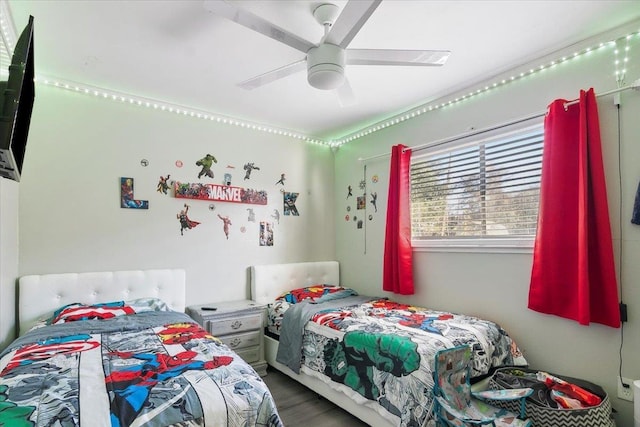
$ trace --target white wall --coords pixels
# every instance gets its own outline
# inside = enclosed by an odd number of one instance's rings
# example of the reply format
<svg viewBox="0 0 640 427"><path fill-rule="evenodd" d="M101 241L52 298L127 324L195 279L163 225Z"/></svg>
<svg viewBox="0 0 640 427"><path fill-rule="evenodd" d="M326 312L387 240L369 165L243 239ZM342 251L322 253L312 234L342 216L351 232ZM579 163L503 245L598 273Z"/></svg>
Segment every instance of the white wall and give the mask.
<svg viewBox="0 0 640 427"><path fill-rule="evenodd" d="M17 182L6 179L0 177L0 349L5 347L14 337L15 327L15 285L18 274L18 201L19 187Z"/></svg>
<svg viewBox="0 0 640 427"><path fill-rule="evenodd" d="M334 259L333 180L333 155L328 147L310 144L276 135L102 99L42 85L38 85L20 192L20 275L43 273L158 268L169 267L187 269L187 304L248 298L247 268L253 264ZM222 183L225 172L232 173L232 185L268 191L268 206L180 199L157 192L156 186L161 175L171 174L171 178L184 182ZM120 209L120 177L134 177L135 198L149 201L149 210ZM300 193L296 204L301 216L283 216L282 188ZM261 219L274 222L274 247L259 247L258 230ZM196 178L200 168L194 163L209 152L219 160L213 167L215 178ZM202 224L181 234L177 215L186 201L190 206L189 217ZM261 170L254 170L249 180L244 180L243 164L253 161ZM230 237L226 240L218 213L231 219ZM249 222L247 208L254 208L256 222ZM275 208L281 213L279 225L271 216ZM281 173L286 173L285 186L276 185ZM176 159L184 162L182 169L175 166ZM143 158L149 161L147 168L140 165ZM215 211L208 208L213 202Z"/></svg>
<svg viewBox="0 0 640 427"><path fill-rule="evenodd" d="M446 108L432 112L374 133L341 147L336 155L336 204L337 256L342 265L341 282L368 294L384 294L381 289L384 225L388 184L389 156L367 161L367 191L378 193L378 211L364 229L357 229L352 221L345 221L346 208L354 209L355 201L346 200L347 186L357 187L364 174L363 165L358 159L390 152L391 146L399 143L414 146L484 128L544 111L550 102L557 98L576 99L580 90L593 87L598 94L615 88L613 49L604 49ZM616 399L616 383L621 330L594 324L587 327L572 321L531 311L526 307L532 259L531 253L458 253L414 251L415 296L405 298L388 294L395 299L433 308L467 313L497 321L518 341L532 367L589 380L603 386L608 392L617 411L618 426L632 426L632 403ZM612 96L599 99L599 108L612 228L618 269L622 266L623 299L629 306L629 321L624 325L623 376L640 379L638 359L640 352L640 273L640 226L630 224L631 210L640 175L640 92L626 91L621 95L622 159L622 211L619 207L617 120ZM640 78L640 57L632 53L627 69L629 82ZM640 50L640 42L637 37L632 41L631 53ZM381 178L377 184L370 180L376 173ZM369 202L366 215L373 213ZM623 258L618 250L622 241ZM622 232L619 219L622 212Z"/></svg>

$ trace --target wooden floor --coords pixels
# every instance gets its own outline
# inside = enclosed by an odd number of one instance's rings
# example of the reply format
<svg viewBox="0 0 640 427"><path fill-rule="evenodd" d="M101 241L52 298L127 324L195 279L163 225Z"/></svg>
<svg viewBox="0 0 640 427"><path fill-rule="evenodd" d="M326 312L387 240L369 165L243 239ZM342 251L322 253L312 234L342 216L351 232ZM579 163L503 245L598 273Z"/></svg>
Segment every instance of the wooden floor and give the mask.
<svg viewBox="0 0 640 427"><path fill-rule="evenodd" d="M262 378L270 390L275 400L280 416L285 427L337 427L341 426L356 427L364 427L368 425L361 421L286 375L269 366L267 376Z"/></svg>

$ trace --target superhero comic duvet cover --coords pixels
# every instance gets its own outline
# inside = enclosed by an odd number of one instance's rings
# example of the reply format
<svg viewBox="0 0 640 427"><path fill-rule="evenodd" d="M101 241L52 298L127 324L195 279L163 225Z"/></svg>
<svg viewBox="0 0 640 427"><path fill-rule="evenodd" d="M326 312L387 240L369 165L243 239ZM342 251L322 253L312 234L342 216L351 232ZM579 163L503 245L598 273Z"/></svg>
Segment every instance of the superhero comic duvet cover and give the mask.
<svg viewBox="0 0 640 427"><path fill-rule="evenodd" d="M33 329L13 342L0 356L0 425L12 426L170 426L282 426L271 394L257 373L228 347L209 334L185 314L162 309L162 304L153 303L144 309L123 302L88 306L74 304L57 311L45 326Z"/></svg>
<svg viewBox="0 0 640 427"><path fill-rule="evenodd" d="M437 350L467 344L473 349L474 377L483 376L501 366L527 366L526 361L516 344L500 326L493 322L465 315L430 310L377 298L359 296L351 289L320 285L321 289L310 287L295 290L284 295L268 307L270 332L278 332L279 344L276 360L286 365L295 372L313 376L346 393L357 403L375 409L380 415L401 426L421 426L430 415L433 387L432 368Z"/></svg>

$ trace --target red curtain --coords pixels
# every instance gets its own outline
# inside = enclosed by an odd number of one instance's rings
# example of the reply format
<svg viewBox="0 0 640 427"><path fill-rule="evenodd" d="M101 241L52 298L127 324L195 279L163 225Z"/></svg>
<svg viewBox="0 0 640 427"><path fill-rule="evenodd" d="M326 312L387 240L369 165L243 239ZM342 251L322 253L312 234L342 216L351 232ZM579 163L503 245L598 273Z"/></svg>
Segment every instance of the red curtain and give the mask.
<svg viewBox="0 0 640 427"><path fill-rule="evenodd" d="M383 290L405 295L412 295L414 291L412 259L411 234L410 203L409 187L411 150L400 144L392 147L387 210L383 273Z"/></svg>
<svg viewBox="0 0 640 427"><path fill-rule="evenodd" d="M602 157L597 105L594 91L580 91L580 102L566 107L567 100L557 100L550 104L545 122L540 201L537 234L535 241L528 307L533 310L575 320L584 325L593 322L620 328L620 317L612 240Z"/></svg>

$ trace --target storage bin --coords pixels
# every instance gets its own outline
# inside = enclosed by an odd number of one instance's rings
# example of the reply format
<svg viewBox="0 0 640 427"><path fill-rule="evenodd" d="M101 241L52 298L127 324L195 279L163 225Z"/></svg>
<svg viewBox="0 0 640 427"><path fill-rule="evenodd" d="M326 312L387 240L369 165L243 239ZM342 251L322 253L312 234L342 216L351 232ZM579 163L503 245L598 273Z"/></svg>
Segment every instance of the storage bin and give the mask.
<svg viewBox="0 0 640 427"><path fill-rule="evenodd" d="M526 400L526 415L532 422L535 427L615 427L610 401L607 395L601 387L587 381L551 373L550 374L582 388L599 396L602 400L599 405L585 408L575 409L554 408L543 404L548 398L548 388L541 382L534 382L537 370L517 368L500 368L494 373L489 381L488 387L495 390L509 388L530 387L534 389L534 394ZM490 404L516 412L519 410L518 402L513 402L490 400ZM520 377L520 382L505 381L505 377L512 381L515 377Z"/></svg>

